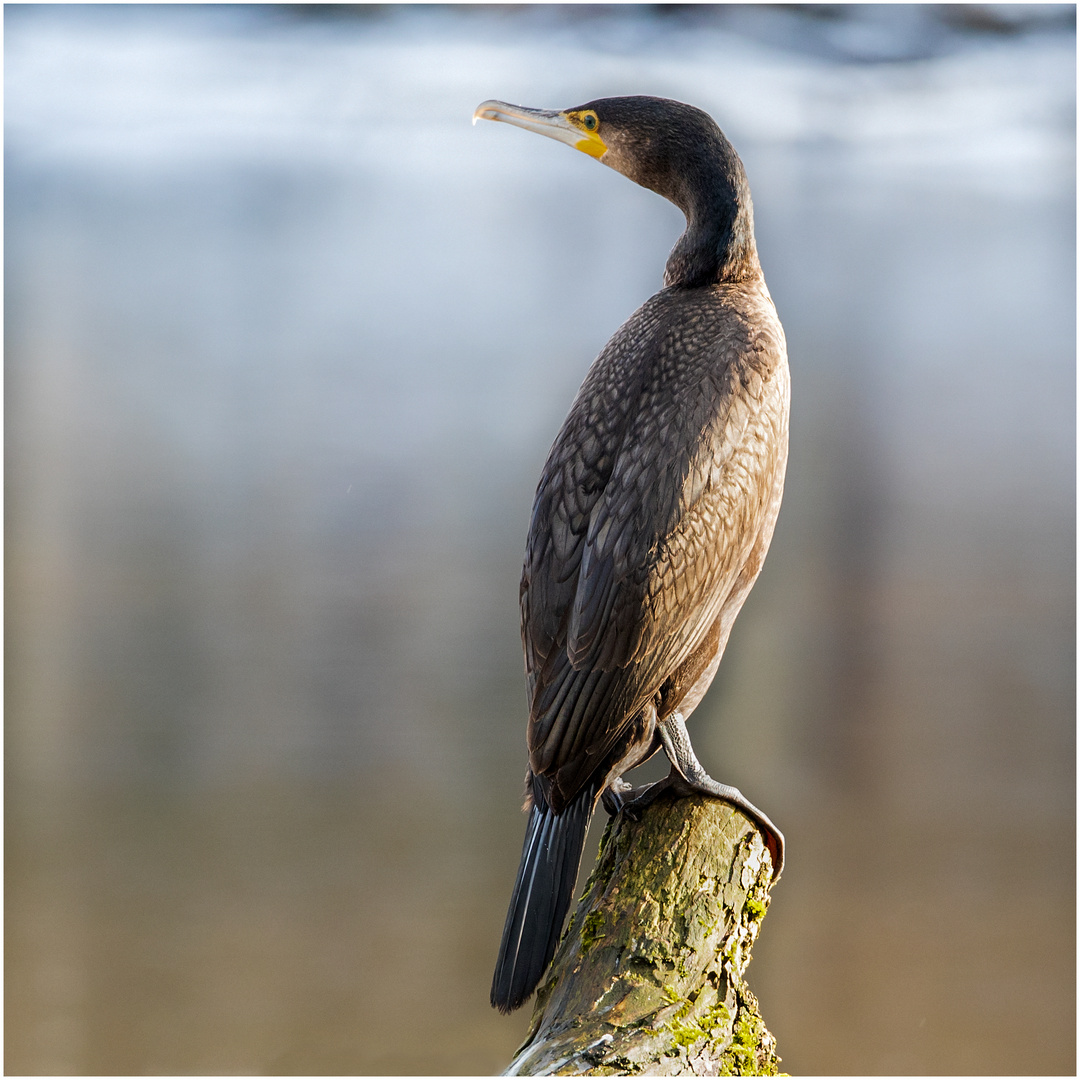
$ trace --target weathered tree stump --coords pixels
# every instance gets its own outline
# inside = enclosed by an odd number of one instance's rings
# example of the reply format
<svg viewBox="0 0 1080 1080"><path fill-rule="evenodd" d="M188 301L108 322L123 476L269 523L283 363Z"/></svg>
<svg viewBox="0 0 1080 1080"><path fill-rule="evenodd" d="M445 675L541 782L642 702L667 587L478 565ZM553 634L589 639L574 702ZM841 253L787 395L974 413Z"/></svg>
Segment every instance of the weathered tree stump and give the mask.
<svg viewBox="0 0 1080 1080"><path fill-rule="evenodd" d="M742 977L768 904L772 870L770 856L754 826L736 810L714 799L661 797L635 822L622 815L608 823L594 870L537 996L530 1030L506 1074L777 1075L776 1046Z"/></svg>

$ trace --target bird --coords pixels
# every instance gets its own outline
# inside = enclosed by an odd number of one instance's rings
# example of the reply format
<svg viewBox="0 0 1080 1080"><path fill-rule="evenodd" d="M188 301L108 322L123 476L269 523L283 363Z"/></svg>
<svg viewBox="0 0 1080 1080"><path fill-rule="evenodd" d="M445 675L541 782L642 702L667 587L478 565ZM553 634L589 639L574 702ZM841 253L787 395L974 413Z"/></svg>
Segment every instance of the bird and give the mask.
<svg viewBox="0 0 1080 1080"><path fill-rule="evenodd" d="M565 143L673 202L687 221L666 262L662 288L627 319L593 362L549 453L536 490L520 587L520 609L528 701L525 842L502 936L490 995L492 1005L505 1014L520 1007L537 987L555 952L573 893L588 825L599 801L609 813L637 814L662 793L712 796L738 809L757 826L771 855L774 881L784 868L784 835L737 788L715 782L696 758L685 723L714 678L734 622L763 565L780 508L788 453L789 374L785 335L762 273L756 245L750 188L741 159L713 118L695 106L655 96L604 97L566 110L534 109L488 99L472 117L514 125ZM667 778L634 790L622 775L663 749L671 765Z"/></svg>

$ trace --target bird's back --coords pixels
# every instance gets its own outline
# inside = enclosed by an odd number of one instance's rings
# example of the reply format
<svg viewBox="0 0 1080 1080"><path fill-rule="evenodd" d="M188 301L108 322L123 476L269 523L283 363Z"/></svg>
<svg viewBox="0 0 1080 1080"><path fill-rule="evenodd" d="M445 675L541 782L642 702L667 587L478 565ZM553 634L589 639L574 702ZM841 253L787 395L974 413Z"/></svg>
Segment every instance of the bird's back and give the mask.
<svg viewBox="0 0 1080 1080"><path fill-rule="evenodd" d="M548 457L536 495L521 586L522 626L530 702L529 745L532 772L546 781L553 809L566 804L617 746L626 725L703 640L737 590L745 597L767 548L779 503L787 451L788 375L784 334L761 278L750 282L663 290L643 305L616 333L592 366ZM744 590L748 558L757 563Z"/></svg>

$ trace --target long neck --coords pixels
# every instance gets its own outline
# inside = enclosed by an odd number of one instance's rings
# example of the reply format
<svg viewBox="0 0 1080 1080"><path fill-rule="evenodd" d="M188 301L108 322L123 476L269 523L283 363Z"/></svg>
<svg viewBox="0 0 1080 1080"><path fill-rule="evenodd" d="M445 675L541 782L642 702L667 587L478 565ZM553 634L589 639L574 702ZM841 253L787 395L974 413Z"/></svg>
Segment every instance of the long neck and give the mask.
<svg viewBox="0 0 1080 1080"><path fill-rule="evenodd" d="M665 271L665 285L693 287L720 283L752 280L762 275L754 235L753 210L749 187L741 162L729 146L730 154L709 162L708 167L695 170L675 193L667 195L686 215L687 227L670 254Z"/></svg>

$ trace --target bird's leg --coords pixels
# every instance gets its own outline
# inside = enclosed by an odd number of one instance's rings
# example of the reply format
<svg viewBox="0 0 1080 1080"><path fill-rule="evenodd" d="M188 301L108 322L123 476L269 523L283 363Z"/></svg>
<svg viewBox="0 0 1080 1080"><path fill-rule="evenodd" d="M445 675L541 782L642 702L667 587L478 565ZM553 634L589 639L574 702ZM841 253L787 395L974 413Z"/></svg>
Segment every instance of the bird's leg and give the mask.
<svg viewBox="0 0 1080 1080"><path fill-rule="evenodd" d="M633 740L628 751L614 765L612 771L614 775L602 793L601 799L608 814L614 816L626 809L626 804L646 790L649 785L636 788L623 778L624 773L646 762L661 749L662 743L657 727L657 716L655 704L650 701L636 717L637 735ZM637 814L629 814L636 820Z"/></svg>
<svg viewBox="0 0 1080 1080"><path fill-rule="evenodd" d="M717 798L737 808L755 823L762 834L772 859L774 881L780 877L784 861L784 837L768 817L745 798L737 788L721 784L711 778L695 755L682 714L676 710L658 724L658 731L665 751L671 763L671 771L667 777L645 788L633 799L624 799L623 808L629 811L638 811L648 805L664 791L669 790L680 796L698 794Z"/></svg>
<svg viewBox="0 0 1080 1080"><path fill-rule="evenodd" d="M660 781L653 782L635 787L621 777L614 780L602 794L602 801L609 815L614 816L619 813L624 813L635 821L639 819L639 811L651 804L657 796L672 785L673 778L682 780L673 767L671 773Z"/></svg>
<svg viewBox="0 0 1080 1080"><path fill-rule="evenodd" d="M634 790L632 785L621 777L615 777L603 791L601 797L604 808L610 816L614 817L625 807L625 795Z"/></svg>

